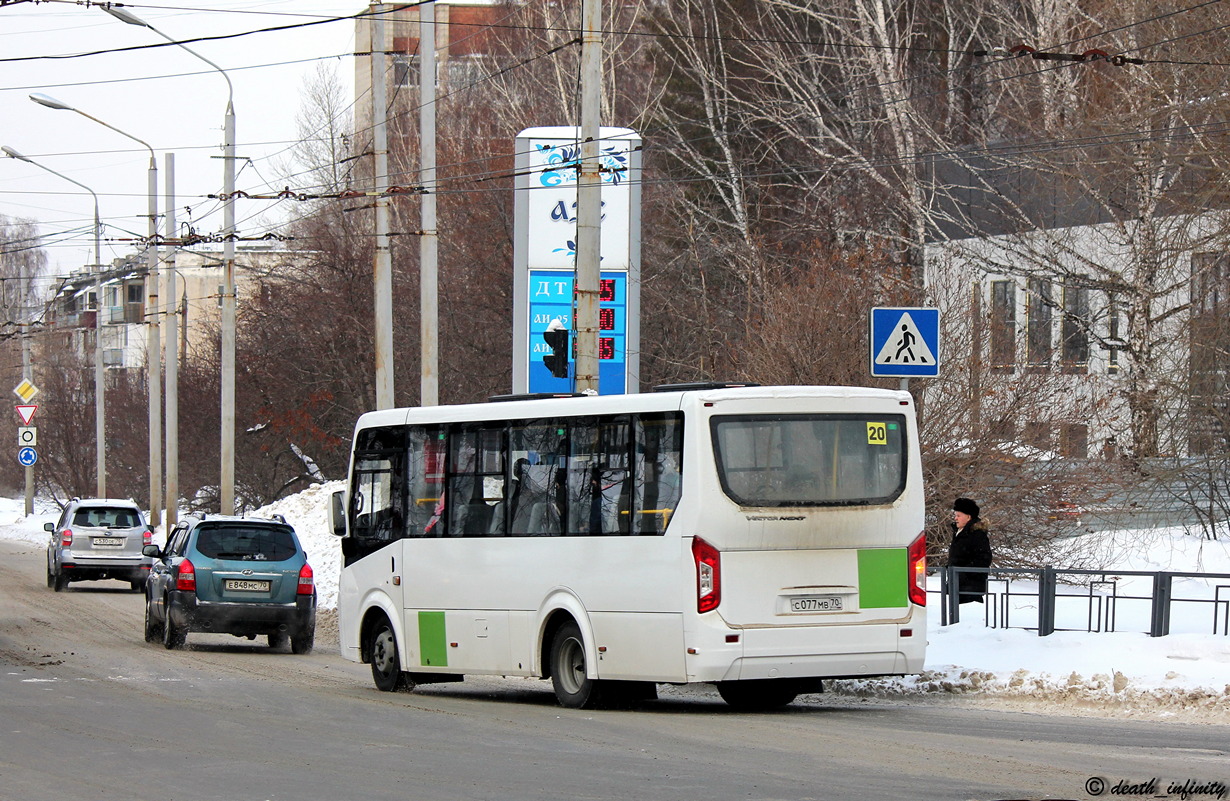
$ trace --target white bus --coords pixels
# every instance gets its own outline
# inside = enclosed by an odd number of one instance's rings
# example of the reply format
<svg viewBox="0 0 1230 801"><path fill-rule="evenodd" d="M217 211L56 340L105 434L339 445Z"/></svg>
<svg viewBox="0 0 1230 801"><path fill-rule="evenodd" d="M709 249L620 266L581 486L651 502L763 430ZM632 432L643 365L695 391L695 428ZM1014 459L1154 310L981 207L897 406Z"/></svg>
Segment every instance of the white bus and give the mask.
<svg viewBox="0 0 1230 801"><path fill-rule="evenodd" d="M819 689L821 679L912 674L922 670L926 637L924 503L914 406L907 392L852 387L679 385L665 391L621 396L528 398L478 404L385 410L363 414L355 428L348 489L333 496L332 530L344 538L339 604L341 651L350 660L370 663L376 687L388 691L479 674L549 678L561 705L577 708L655 696L657 683L713 683L728 704L745 708L772 708Z"/></svg>

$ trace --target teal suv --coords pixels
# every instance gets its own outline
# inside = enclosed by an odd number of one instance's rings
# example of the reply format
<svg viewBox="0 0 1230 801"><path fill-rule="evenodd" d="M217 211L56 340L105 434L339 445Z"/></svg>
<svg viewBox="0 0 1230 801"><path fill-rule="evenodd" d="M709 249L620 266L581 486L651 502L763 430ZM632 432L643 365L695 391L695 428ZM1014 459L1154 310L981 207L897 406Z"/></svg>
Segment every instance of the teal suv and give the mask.
<svg viewBox="0 0 1230 801"><path fill-rule="evenodd" d="M184 646L189 632L223 633L250 639L266 635L270 648L281 649L288 645L295 654L309 653L314 643L316 595L312 568L293 528L280 516L270 519L211 516L185 519L173 529L164 549L147 545L142 553L155 559L146 586L145 641L163 643L168 650Z"/></svg>

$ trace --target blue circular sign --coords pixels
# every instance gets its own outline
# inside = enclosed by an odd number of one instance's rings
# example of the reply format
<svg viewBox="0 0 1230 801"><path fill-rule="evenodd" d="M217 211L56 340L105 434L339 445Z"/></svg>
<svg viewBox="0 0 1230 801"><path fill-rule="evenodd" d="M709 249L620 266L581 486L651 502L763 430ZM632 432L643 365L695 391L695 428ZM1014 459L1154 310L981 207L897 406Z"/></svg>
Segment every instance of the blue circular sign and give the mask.
<svg viewBox="0 0 1230 801"><path fill-rule="evenodd" d="M36 463L38 458L37 451L32 447L21 447L18 453L18 460L21 465L28 467L32 466Z"/></svg>

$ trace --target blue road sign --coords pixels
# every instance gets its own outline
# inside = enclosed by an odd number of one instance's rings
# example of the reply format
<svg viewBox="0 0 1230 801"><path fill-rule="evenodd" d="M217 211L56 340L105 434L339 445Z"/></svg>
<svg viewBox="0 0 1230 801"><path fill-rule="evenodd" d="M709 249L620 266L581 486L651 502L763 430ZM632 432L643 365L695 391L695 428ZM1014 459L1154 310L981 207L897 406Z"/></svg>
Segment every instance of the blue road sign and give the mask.
<svg viewBox="0 0 1230 801"><path fill-rule="evenodd" d="M20 464L26 467L32 466L36 463L38 458L37 451L32 447L21 447L18 452L18 460Z"/></svg>
<svg viewBox="0 0 1230 801"><path fill-rule="evenodd" d="M933 377L938 375L940 354L939 329L939 310L934 308L894 308L872 308L870 322L870 367L872 376L919 377Z"/></svg>

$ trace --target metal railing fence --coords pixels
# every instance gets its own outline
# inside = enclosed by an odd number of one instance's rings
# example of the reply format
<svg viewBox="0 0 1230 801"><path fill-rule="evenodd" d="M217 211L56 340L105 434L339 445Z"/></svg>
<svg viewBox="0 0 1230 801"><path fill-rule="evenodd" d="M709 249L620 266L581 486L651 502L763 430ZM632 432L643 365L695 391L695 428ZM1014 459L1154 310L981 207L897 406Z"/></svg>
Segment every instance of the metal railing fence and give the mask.
<svg viewBox="0 0 1230 801"><path fill-rule="evenodd" d="M992 628L1019 628L1037 631L1040 637L1057 631L1113 632L1119 630L1120 607L1133 602L1148 602L1150 611L1147 633L1154 637L1170 635L1172 609L1175 603L1196 604L1210 607L1212 633L1230 637L1230 573L1064 569L1051 567L1026 569L974 568L948 566L937 569L940 578L941 626L959 622L963 606L968 610L973 604L960 604L957 590L960 574L987 574L988 589L982 605L985 624ZM1084 628L1056 626L1058 603L1066 599L1078 599L1085 605ZM1211 586L1212 597L1187 597L1174 595L1174 580L1186 578L1217 582ZM1121 579L1133 577L1152 579L1150 595L1121 592ZM1032 624L1013 625L1012 618L1028 614L1031 607L1038 614ZM1062 583L1064 577L1081 578L1083 583ZM1034 582L1037 589L1021 589L1021 584Z"/></svg>

